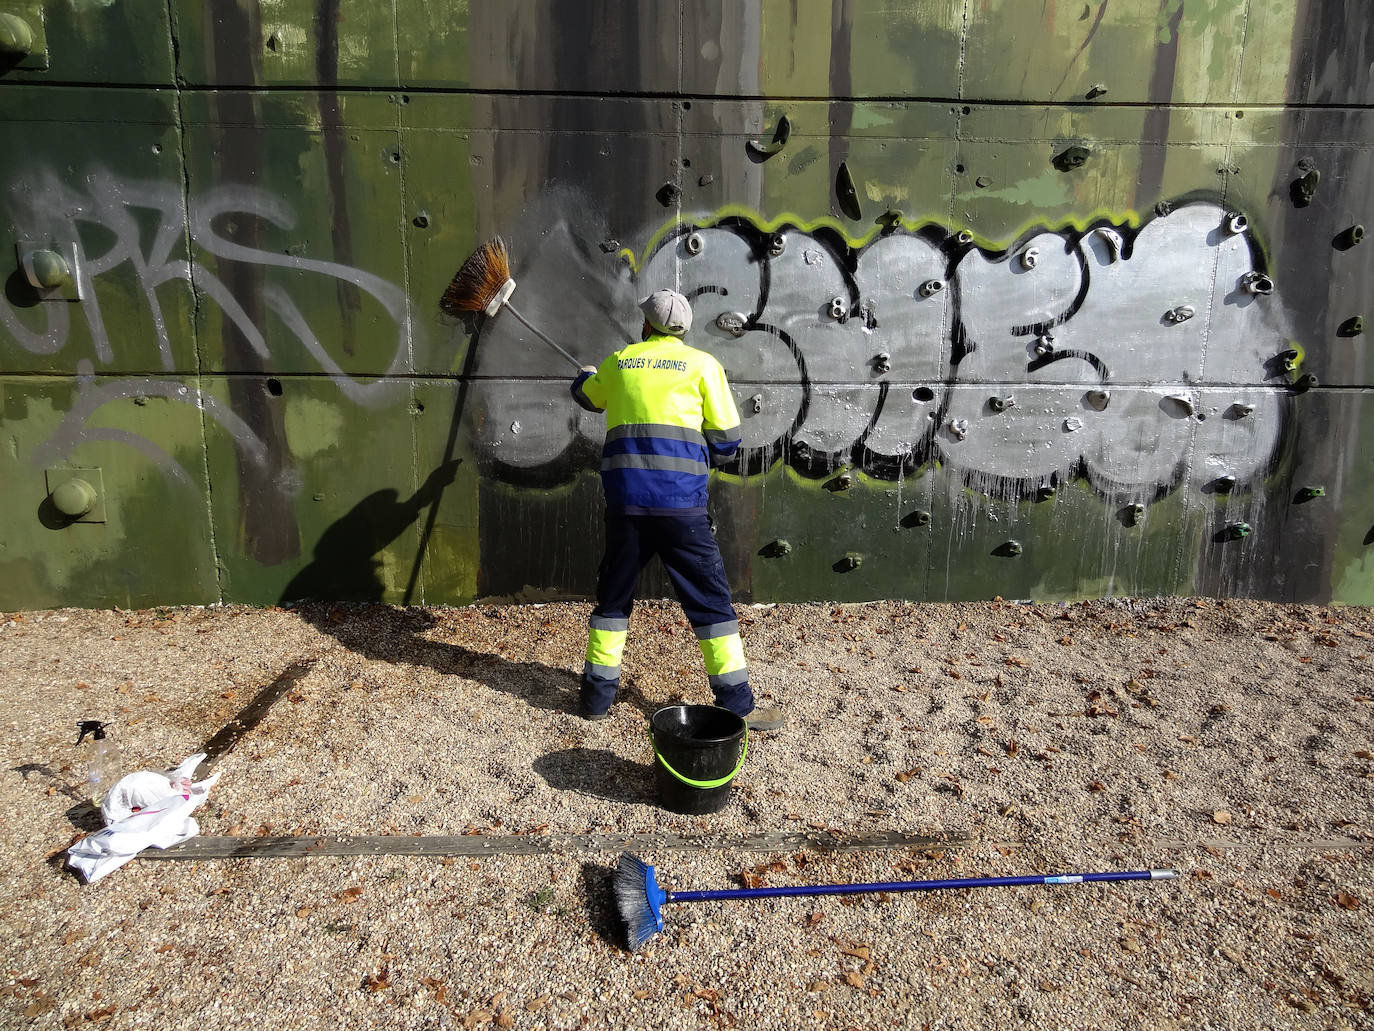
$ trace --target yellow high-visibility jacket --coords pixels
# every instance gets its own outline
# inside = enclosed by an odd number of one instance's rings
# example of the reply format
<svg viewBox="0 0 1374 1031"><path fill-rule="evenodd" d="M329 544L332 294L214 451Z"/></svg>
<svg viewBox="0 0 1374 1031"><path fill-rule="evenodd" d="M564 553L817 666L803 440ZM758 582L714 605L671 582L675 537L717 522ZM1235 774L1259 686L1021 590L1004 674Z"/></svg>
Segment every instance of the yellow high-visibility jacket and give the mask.
<svg viewBox="0 0 1374 1031"><path fill-rule="evenodd" d="M664 333L630 345L606 358L594 373L581 372L571 387L574 399L587 410L605 413L607 432L600 466L607 507L631 514L688 514L706 511L708 468L728 462L741 444L740 419L723 368L712 355L684 344L679 338Z"/></svg>

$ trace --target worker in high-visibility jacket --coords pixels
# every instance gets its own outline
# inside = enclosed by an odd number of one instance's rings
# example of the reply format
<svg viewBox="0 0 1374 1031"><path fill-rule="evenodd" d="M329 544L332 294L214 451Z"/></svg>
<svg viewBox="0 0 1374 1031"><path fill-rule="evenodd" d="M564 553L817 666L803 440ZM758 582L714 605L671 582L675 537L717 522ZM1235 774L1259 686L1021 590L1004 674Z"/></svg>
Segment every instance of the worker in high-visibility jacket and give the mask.
<svg viewBox="0 0 1374 1031"><path fill-rule="evenodd" d="M654 554L659 556L698 639L715 703L744 717L753 730L773 730L783 724L777 708L755 706L728 580L707 512L709 468L727 462L740 447L740 420L723 368L713 356L683 343L693 318L688 300L673 290L658 290L642 301L643 339L610 355L597 368L584 367L571 386L574 399L587 410L605 413L607 432L600 465L606 504L605 543L580 690L581 713L588 719L605 719L619 689L622 657L639 574Z"/></svg>

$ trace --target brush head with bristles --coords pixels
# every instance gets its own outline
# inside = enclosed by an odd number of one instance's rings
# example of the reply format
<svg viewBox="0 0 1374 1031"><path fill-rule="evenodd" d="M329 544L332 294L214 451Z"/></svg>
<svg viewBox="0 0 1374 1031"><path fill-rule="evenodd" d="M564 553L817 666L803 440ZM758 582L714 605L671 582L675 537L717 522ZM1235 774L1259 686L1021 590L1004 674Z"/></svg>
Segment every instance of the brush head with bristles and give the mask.
<svg viewBox="0 0 1374 1031"><path fill-rule="evenodd" d="M661 908L667 897L665 892L657 883L653 867L629 852L624 852L618 861L613 884L618 909L626 929L627 945L634 952L664 927Z"/></svg>
<svg viewBox="0 0 1374 1031"><path fill-rule="evenodd" d="M498 237L484 244L465 261L445 291L439 303L441 310L452 317L464 312L494 312L488 310L510 280L508 252L503 240Z"/></svg>

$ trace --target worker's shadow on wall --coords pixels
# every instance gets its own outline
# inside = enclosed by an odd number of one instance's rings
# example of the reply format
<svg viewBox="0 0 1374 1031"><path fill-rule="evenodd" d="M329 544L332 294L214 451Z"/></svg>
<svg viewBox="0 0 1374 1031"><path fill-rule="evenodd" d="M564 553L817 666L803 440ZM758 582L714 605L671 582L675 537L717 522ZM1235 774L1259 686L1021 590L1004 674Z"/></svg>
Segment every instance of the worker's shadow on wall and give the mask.
<svg viewBox="0 0 1374 1031"><path fill-rule="evenodd" d="M398 491L389 488L371 493L324 531L315 547L312 561L292 579L281 595L281 603L311 601L381 602L386 588L379 574L380 564L377 555L416 522L421 512L438 500L444 488L453 482L461 461L453 460L440 465L409 499L401 499Z"/></svg>
<svg viewBox="0 0 1374 1031"><path fill-rule="evenodd" d="M377 557L385 547L406 531L454 478L460 462L456 460L441 465L411 498L403 499L392 488L372 493L324 531L315 548L313 559L287 586L279 599L312 625L358 654L396 664L423 664L441 673L473 679L492 689L521 698L533 707L563 712L577 710L580 672L533 662L510 661L497 654L435 639L432 634L442 619L428 609L382 605L385 589ZM655 708L629 681L623 687L619 698L647 713ZM492 639L499 635L499 624L492 624Z"/></svg>

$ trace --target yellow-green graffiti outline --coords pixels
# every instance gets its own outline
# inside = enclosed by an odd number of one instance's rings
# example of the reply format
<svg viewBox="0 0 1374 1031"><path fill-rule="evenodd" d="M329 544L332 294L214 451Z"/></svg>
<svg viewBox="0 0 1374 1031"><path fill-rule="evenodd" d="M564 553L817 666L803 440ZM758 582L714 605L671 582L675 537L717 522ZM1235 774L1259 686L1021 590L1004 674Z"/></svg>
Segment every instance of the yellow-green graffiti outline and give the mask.
<svg viewBox="0 0 1374 1031"><path fill-rule="evenodd" d="M806 476L785 461L779 460L759 473L747 474L714 470L711 475L724 483L738 487L747 487L757 480L766 482L768 477L784 475L801 488L826 489L825 485L838 476L848 473L855 478L854 487L876 488L891 491L893 481L871 475L853 462L843 464L821 477ZM940 463L931 458L916 468L910 476L902 476L902 480L919 478L925 475L927 471L938 468Z"/></svg>
<svg viewBox="0 0 1374 1031"><path fill-rule="evenodd" d="M746 219L756 228L765 232L772 232L783 226L790 226L809 233L821 228L828 228L838 233L851 248L864 247L883 231L884 226L875 224L863 237L853 237L841 222L829 215L810 220L806 220L790 212L784 212L772 219L766 219L745 206L732 204L717 209L714 213L693 219L680 219L664 223L647 241L643 253L646 258L655 253L666 237L675 232L689 227L701 229L713 228L730 218ZM622 248L619 254L638 274L642 263L630 248ZM917 222L901 221L902 226L910 231L934 224L947 232L947 228L932 218Z"/></svg>
<svg viewBox="0 0 1374 1031"><path fill-rule="evenodd" d="M717 209L713 213L693 218L681 218L663 223L650 237L643 250L643 258L651 256L669 235L687 228L711 229L730 218L745 219L762 232L772 232L785 225L809 233L821 228L833 229L852 249L861 249L892 230L890 226L895 225L912 234L931 226L950 234L966 232L974 245L986 253L999 254L1010 250L1017 242L1041 233L1064 234L1068 229L1082 237L1095 228L1114 228L1138 231L1149 221L1162 215L1144 216L1136 209L1118 209L1102 206L1085 215L1067 215L1057 220L1029 219L1014 230L998 238L989 237L970 229L952 229L942 221L931 217L914 220L900 218L891 223L877 223L860 236L851 235L851 229L829 214L808 221L791 212L783 212L770 219L743 205L730 204ZM1252 242L1259 267L1269 268L1268 249L1252 222L1246 232ZM1222 197L1202 192L1183 195L1173 206L1205 201L1226 209ZM630 248L622 248L617 254L638 274L644 261Z"/></svg>

